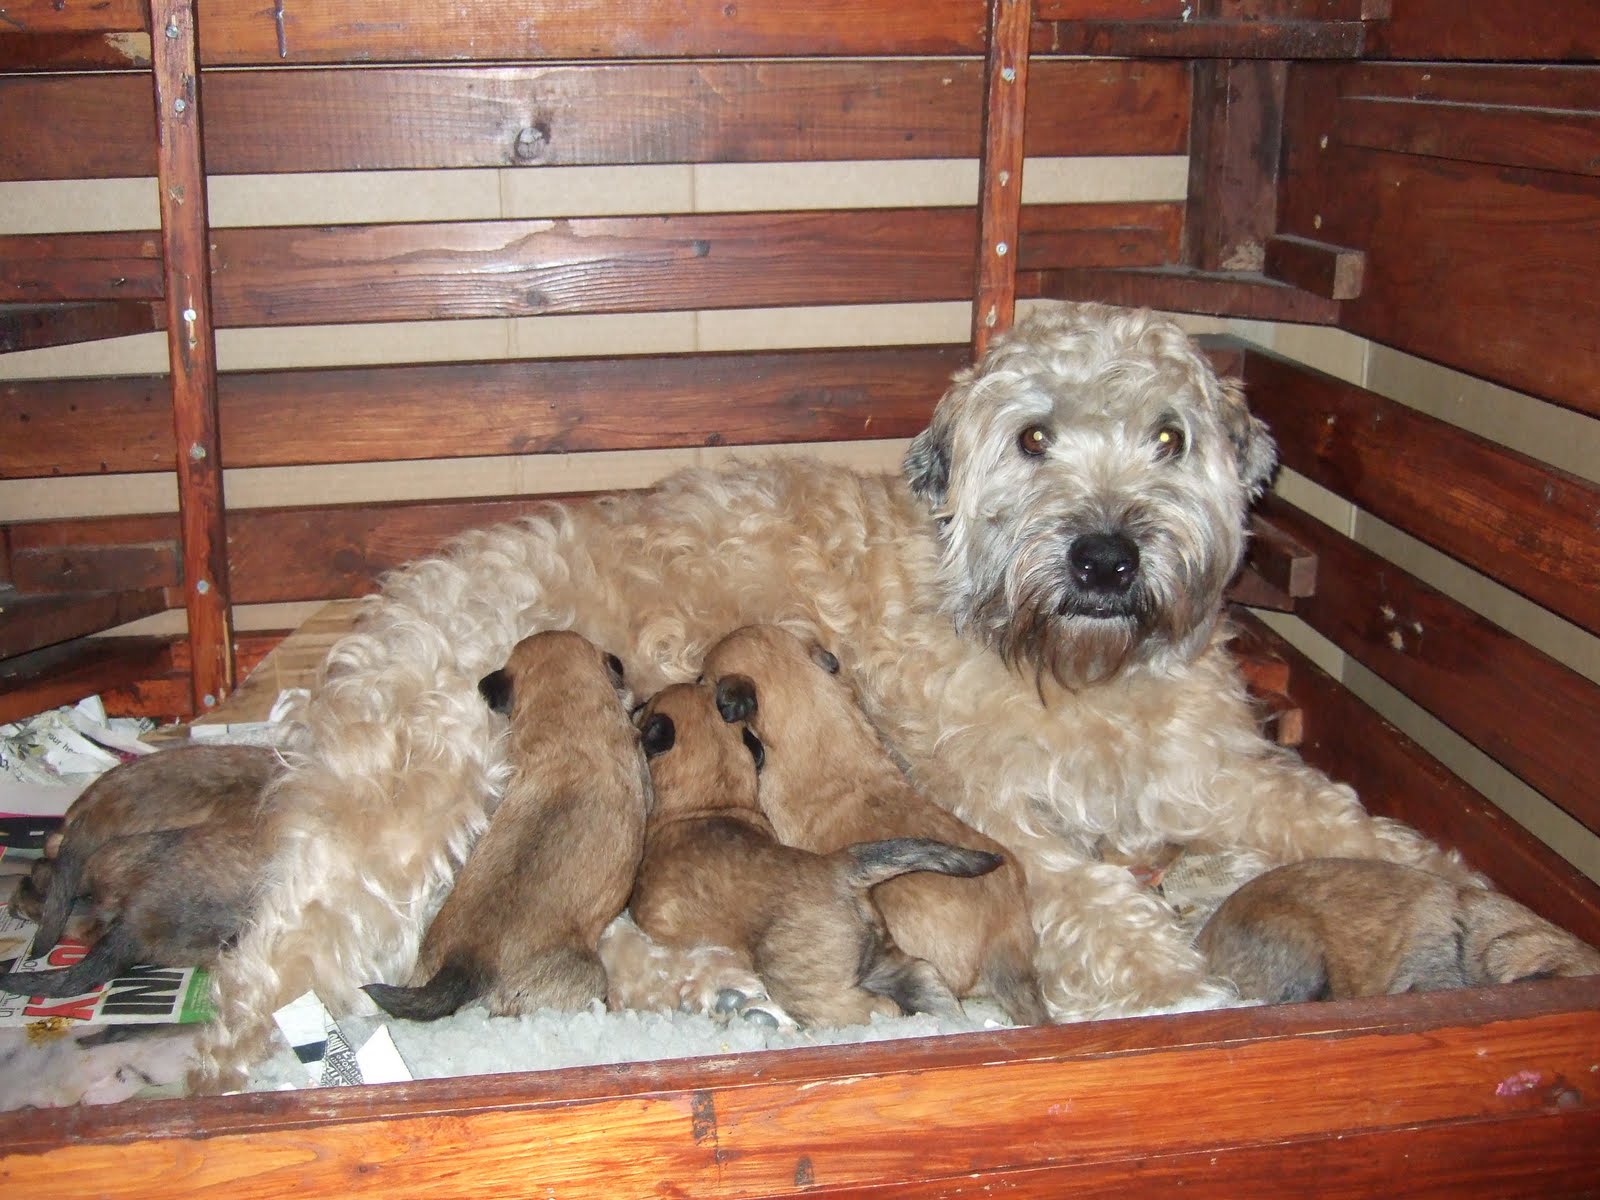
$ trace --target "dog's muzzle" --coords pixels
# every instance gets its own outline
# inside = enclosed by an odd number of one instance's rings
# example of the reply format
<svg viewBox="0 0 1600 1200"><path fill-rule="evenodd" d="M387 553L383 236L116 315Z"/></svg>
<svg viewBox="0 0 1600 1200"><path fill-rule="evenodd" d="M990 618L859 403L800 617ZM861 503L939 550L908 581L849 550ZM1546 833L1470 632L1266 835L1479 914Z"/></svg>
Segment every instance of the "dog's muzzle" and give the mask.
<svg viewBox="0 0 1600 1200"><path fill-rule="evenodd" d="M1133 540L1120 533L1097 533L1082 535L1074 539L1067 551L1067 571L1071 586L1061 600L1060 614L1094 617L1123 618L1136 615L1139 607L1135 585L1140 577L1140 550Z"/></svg>

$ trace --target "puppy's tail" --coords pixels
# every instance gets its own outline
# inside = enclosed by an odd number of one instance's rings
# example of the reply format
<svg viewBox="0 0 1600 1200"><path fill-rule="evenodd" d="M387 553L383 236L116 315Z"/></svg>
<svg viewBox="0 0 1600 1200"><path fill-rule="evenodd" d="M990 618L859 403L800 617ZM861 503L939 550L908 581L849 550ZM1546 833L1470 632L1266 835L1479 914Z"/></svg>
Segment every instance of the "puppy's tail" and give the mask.
<svg viewBox="0 0 1600 1200"><path fill-rule="evenodd" d="M31 952L34 957L41 956L54 948L61 938L78 896L83 874L83 860L64 844L48 875L48 881L40 911L38 925Z"/></svg>
<svg viewBox="0 0 1600 1200"><path fill-rule="evenodd" d="M903 874L916 871L932 871L952 876L971 877L986 874L998 868L1004 861L1001 855L955 846L932 839L907 837L853 844L842 852L852 861L846 878L852 885L865 889Z"/></svg>
<svg viewBox="0 0 1600 1200"><path fill-rule="evenodd" d="M365 985L362 989L381 1007L392 1015L410 1020L431 1021L452 1014L464 1005L484 994L489 985L488 974L479 963L464 959L450 959L424 985L408 987L377 983Z"/></svg>
<svg viewBox="0 0 1600 1200"><path fill-rule="evenodd" d="M59 998L77 996L89 992L115 977L138 961L138 949L120 923L114 923L106 929L81 960L72 966L61 970L14 972L0 976L0 991L31 997Z"/></svg>

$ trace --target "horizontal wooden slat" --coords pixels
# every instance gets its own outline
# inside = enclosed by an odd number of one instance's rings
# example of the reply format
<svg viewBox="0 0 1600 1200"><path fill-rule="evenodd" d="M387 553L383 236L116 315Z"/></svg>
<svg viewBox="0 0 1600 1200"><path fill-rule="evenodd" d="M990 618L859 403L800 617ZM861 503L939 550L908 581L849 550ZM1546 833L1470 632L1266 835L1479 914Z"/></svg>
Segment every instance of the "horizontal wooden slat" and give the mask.
<svg viewBox="0 0 1600 1200"><path fill-rule="evenodd" d="M578 1197L666 1194L714 1197L818 1194L1037 1166L1060 1170L1235 1147L1269 1147L1343 1133L1364 1135L1472 1120L1514 1127L1534 1113L1586 1114L1600 1105L1590 1049L1600 1034L1600 1012L1585 1008L1600 992L1594 982L1560 981L1455 996L1387 998L1383 1004L1311 1006L1030 1029L878 1045L364 1088L226 1097L180 1105L162 1102L0 1117L1 1172L24 1194L165 1197L223 1185L239 1199L284 1193L355 1195L423 1191L441 1198L534 1189ZM1269 1105L1251 1083L1301 1078L1314 1060L1317 1086L1277 1088ZM1582 1169L1600 1158L1592 1145L1589 1155L1559 1159Z"/></svg>
<svg viewBox="0 0 1600 1200"><path fill-rule="evenodd" d="M842 210L349 226L221 229L212 231L213 304L218 327L318 324L731 307L956 300L972 292L975 219L970 208ZM1176 203L1104 203L1030 206L1023 210L1019 265L1024 268L1153 266L1175 256L1181 217ZM150 234L106 233L0 238L0 299L39 301L150 293L160 282Z"/></svg>
<svg viewBox="0 0 1600 1200"><path fill-rule="evenodd" d="M1125 306L1312 324L1334 324L1338 321L1339 303L1259 275L1245 272L1203 272L1176 267L1094 269L1078 267L1018 274L1019 295L1037 298L1098 301Z"/></svg>
<svg viewBox="0 0 1600 1200"><path fill-rule="evenodd" d="M0 304L0 353L72 344L157 330L165 326L160 304L136 300L110 300L89 303Z"/></svg>
<svg viewBox="0 0 1600 1200"><path fill-rule="evenodd" d="M22 594L10 587L0 587L0 658L7 658L93 633L97 633L164 610L168 607L162 588L55 594Z"/></svg>
<svg viewBox="0 0 1600 1200"><path fill-rule="evenodd" d="M1362 21L1253 19L1233 20L1198 18L1189 20L1095 21L1057 21L1048 24L1044 38L1035 40L1052 53L1103 56L1242 59L1352 59L1360 56L1366 32Z"/></svg>
<svg viewBox="0 0 1600 1200"><path fill-rule="evenodd" d="M1341 99L1334 134L1341 144L1447 159L1557 171L1594 176L1600 175L1600 111L1534 110L1511 107L1352 96Z"/></svg>
<svg viewBox="0 0 1600 1200"><path fill-rule="evenodd" d="M895 62L718 62L524 67L339 70L220 70L206 74L204 103L206 164L212 174L477 167L976 157L982 65L974 60ZM28 127L31 136L0 143L0 179L56 179L153 175L155 143L149 79L136 75L0 78L0 124ZM1186 146L1187 76L1181 65L1169 63L1039 61L1033 85L1053 98L1030 115L1025 144L1031 156L1181 154ZM89 122L99 136L79 136Z"/></svg>
<svg viewBox="0 0 1600 1200"><path fill-rule="evenodd" d="M1600 325L1600 177L1517 169L1346 146L1339 139L1343 70L1290 68L1280 231L1366 251L1366 270L1361 297L1345 302L1340 324L1355 333L1585 412L1600 413L1600 357L1594 353L1593 330ZM1437 109L1438 120L1471 110L1457 93L1460 109Z"/></svg>
<svg viewBox="0 0 1600 1200"><path fill-rule="evenodd" d="M0 71L51 71L149 68L151 61L149 34L142 32L14 34L0 35Z"/></svg>
<svg viewBox="0 0 1600 1200"><path fill-rule="evenodd" d="M1492 879L1500 890L1592 944L1600 946L1600 888L1505 813L1474 790L1280 636L1250 616L1236 618L1290 664L1289 694L1305 712L1306 736L1299 749L1304 760L1355 788L1368 811L1399 820L1460 853L1466 862Z"/></svg>
<svg viewBox="0 0 1600 1200"><path fill-rule="evenodd" d="M1596 22L1592 0L1542 0L1534 5L1516 0L1397 0L1392 20L1373 27L1368 49L1371 56L1416 59L1470 59L1530 60L1544 62L1593 61L1600 57L1600 22Z"/></svg>
<svg viewBox="0 0 1600 1200"><path fill-rule="evenodd" d="M1600 633L1600 540L1600 487L1360 388L1254 348L1247 357L1244 379L1253 410L1272 427L1283 464L1589 630Z"/></svg>
<svg viewBox="0 0 1600 1200"><path fill-rule="evenodd" d="M1600 84L1600 67L1542 63L1441 63L1365 62L1358 64L1296 64L1295 71L1302 74L1325 74L1336 81L1338 96L1351 98L1427 101L1472 106L1484 105L1525 110L1588 110L1596 107L1596 89Z"/></svg>
<svg viewBox="0 0 1600 1200"><path fill-rule="evenodd" d="M15 721L99 693L103 697L133 689L169 670L170 650L165 638L88 638L43 649L0 661L0 724ZM125 707L107 706L112 715L130 715ZM179 711L162 708L159 715L174 716ZM182 688L186 697L189 690L186 676ZM142 709L138 715L156 715L150 710ZM185 709L193 702L185 700Z"/></svg>
<svg viewBox="0 0 1600 1200"><path fill-rule="evenodd" d="M223 463L228 468L449 457L905 437L919 433L951 375L967 358L963 346L916 347L522 361L223 374L218 381ZM0 478L171 470L174 462L172 424L162 375L0 383Z"/></svg>
<svg viewBox="0 0 1600 1200"><path fill-rule="evenodd" d="M1 14L0 35L142 31L148 28L147 6L140 0L6 0Z"/></svg>
<svg viewBox="0 0 1600 1200"><path fill-rule="evenodd" d="M1316 551L1324 583L1295 608L1298 615L1325 637L1592 830L1600 833L1600 800L1589 765L1589 749L1600 744L1600 687L1329 527L1271 496L1263 504L1267 514Z"/></svg>
<svg viewBox="0 0 1600 1200"><path fill-rule="evenodd" d="M984 10L977 0L928 0L911 6L899 0L739 0L684 0L666 7L651 0L477 0L467 20L459 10L417 0L382 0L357 7L306 0L284 0L277 8L241 6L228 0L202 0L199 10L202 61L207 65L225 64L603 58L929 54L976 52L982 45Z"/></svg>

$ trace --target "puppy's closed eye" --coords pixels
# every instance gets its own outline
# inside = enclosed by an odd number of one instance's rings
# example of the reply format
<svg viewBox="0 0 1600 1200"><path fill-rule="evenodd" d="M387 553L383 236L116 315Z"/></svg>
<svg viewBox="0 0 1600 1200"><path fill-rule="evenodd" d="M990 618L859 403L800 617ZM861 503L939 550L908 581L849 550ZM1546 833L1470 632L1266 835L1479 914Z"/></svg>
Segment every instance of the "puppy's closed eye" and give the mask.
<svg viewBox="0 0 1600 1200"><path fill-rule="evenodd" d="M641 743L647 759L655 757L671 749L675 743L675 725L671 718L663 713L653 713L645 721L641 729Z"/></svg>

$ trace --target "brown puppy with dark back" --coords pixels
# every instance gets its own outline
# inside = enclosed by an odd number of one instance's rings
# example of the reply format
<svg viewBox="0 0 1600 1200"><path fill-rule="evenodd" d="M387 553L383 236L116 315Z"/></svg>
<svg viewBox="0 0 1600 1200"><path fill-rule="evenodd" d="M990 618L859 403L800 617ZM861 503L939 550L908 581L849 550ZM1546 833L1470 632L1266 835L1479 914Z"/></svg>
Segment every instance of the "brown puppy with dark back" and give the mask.
<svg viewBox="0 0 1600 1200"><path fill-rule="evenodd" d="M607 977L595 950L602 930L624 907L640 861L651 787L635 730L629 719L620 661L571 631L547 631L519 641L504 668L485 676L478 687L488 704L511 718L509 755L512 772L505 794L425 935L412 978L419 986L367 985L363 990L395 1016L432 1021L480 998L494 1015L512 1015L542 1008L579 1009L607 994Z"/></svg>
<svg viewBox="0 0 1600 1200"><path fill-rule="evenodd" d="M932 969L894 945L868 893L874 885L908 871L938 871L970 876L995 869L997 857L924 839L902 839L852 846L824 856L781 844L755 802L762 746L741 723L724 721L710 685L677 684L658 692L637 717L657 799L646 834L645 855L629 907L635 922L660 943L677 946L718 944L742 953L776 1002L802 1025L862 1024L874 1013L923 1011L958 1017L960 1006Z"/></svg>
<svg viewBox="0 0 1600 1200"><path fill-rule="evenodd" d="M901 878L879 886L873 895L894 941L910 955L930 962L957 996L989 994L1016 1024L1036 1024L1047 1019L1032 961L1036 945L1021 868L1001 847L919 793L908 780L857 703L832 653L776 625L750 625L734 631L713 647L704 660L703 677L717 685L742 678L753 682L760 706L746 714L736 702L723 705L728 719L746 719L768 752L759 792L759 803L781 841L823 854L868 838L926 837L987 850L1005 858L1002 867L979 880L965 881L924 874Z"/></svg>
<svg viewBox="0 0 1600 1200"><path fill-rule="evenodd" d="M19 884L9 904L16 915L39 922L33 950L36 956L56 946L78 899L90 903L89 951L69 969L0 974L0 991L59 998L89 991L138 963L172 966L209 965L247 921L266 858L258 820L262 790L281 768L275 751L258 746L188 745L150 754L115 767L94 781L69 807L61 830L47 842L47 854Z"/></svg>
<svg viewBox="0 0 1600 1200"><path fill-rule="evenodd" d="M1504 895L1391 862L1349 859L1313 859L1273 869L1243 885L1223 902L1196 938L1212 972L1231 981L1244 999L1280 1003L1439 990L1556 976L1600 974L1600 953Z"/></svg>

